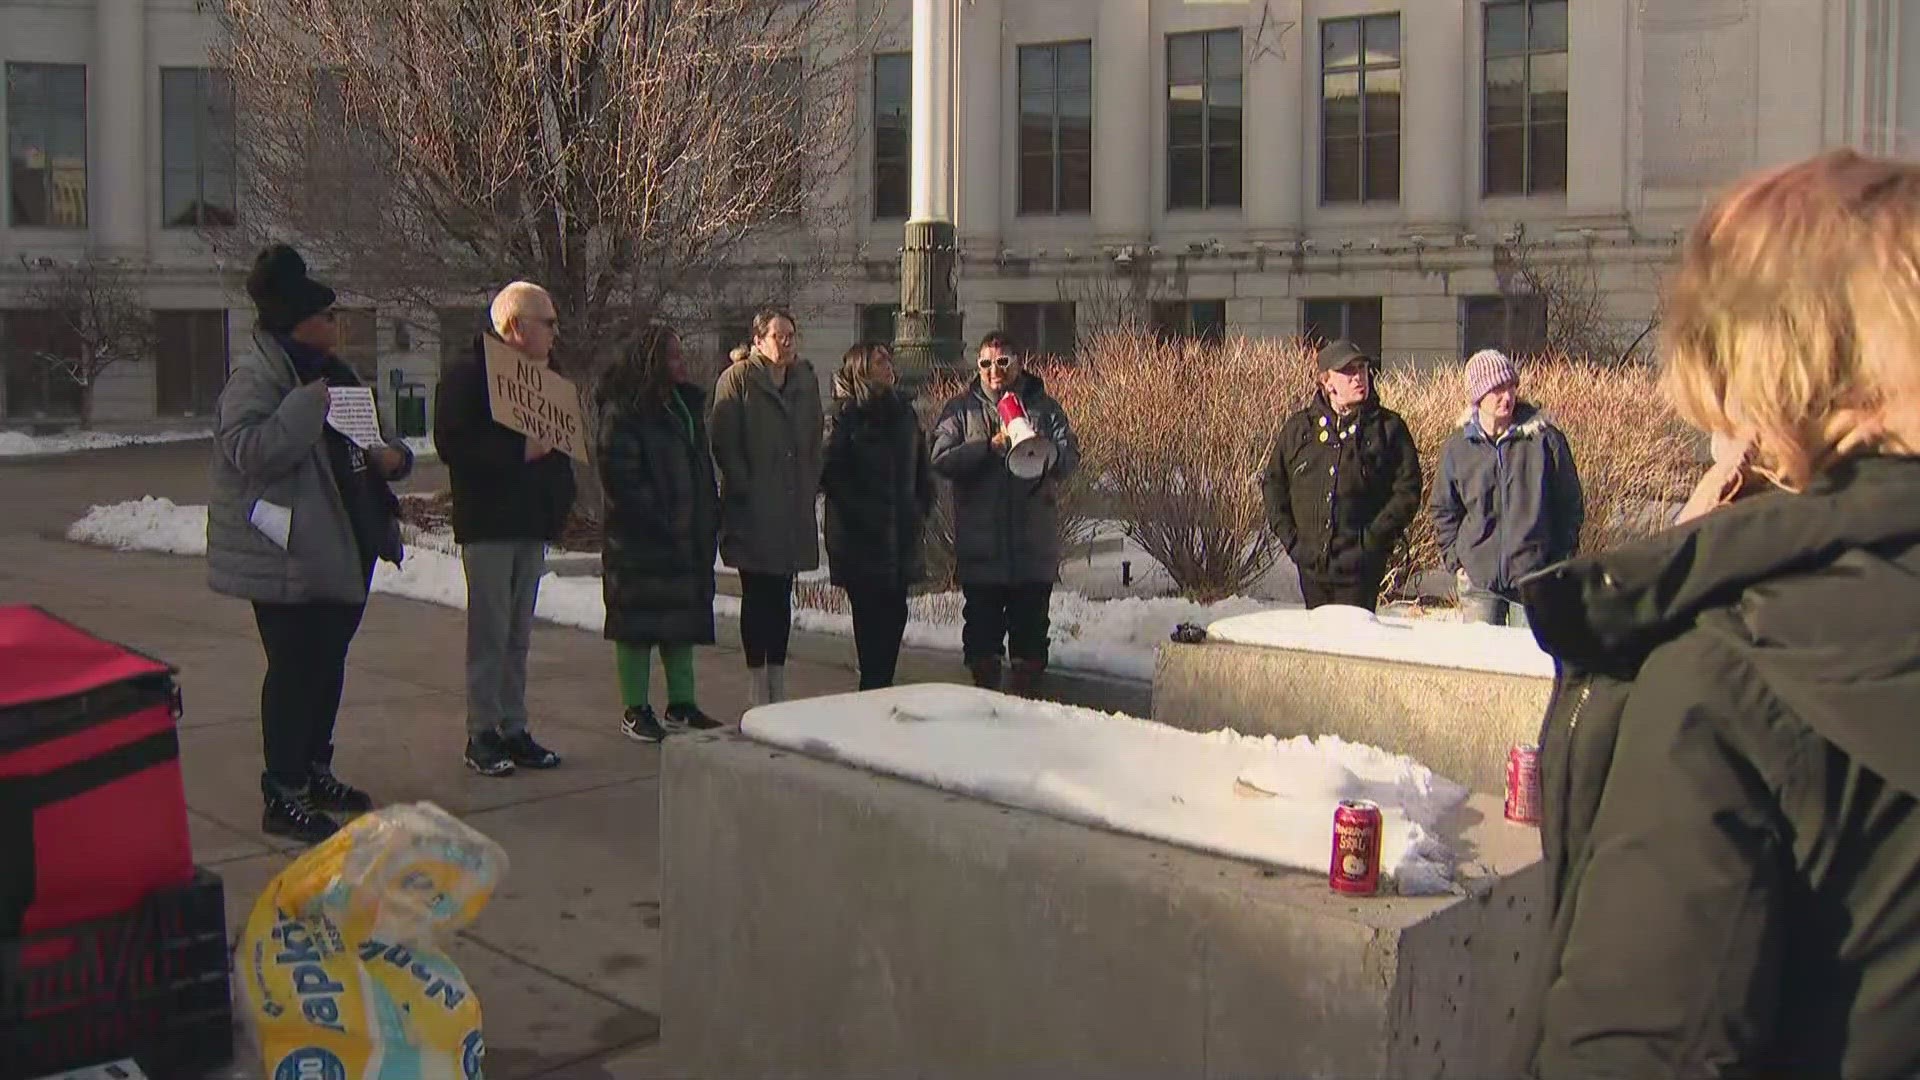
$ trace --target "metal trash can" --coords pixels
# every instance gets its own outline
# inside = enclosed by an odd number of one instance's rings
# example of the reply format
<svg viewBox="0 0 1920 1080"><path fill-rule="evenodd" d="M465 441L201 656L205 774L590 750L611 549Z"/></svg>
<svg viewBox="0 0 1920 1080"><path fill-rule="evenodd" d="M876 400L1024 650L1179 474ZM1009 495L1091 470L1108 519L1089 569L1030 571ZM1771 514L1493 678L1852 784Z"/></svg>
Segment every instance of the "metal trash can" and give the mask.
<svg viewBox="0 0 1920 1080"><path fill-rule="evenodd" d="M401 436L408 439L427 436L427 399L423 382L402 383L396 390L396 423Z"/></svg>

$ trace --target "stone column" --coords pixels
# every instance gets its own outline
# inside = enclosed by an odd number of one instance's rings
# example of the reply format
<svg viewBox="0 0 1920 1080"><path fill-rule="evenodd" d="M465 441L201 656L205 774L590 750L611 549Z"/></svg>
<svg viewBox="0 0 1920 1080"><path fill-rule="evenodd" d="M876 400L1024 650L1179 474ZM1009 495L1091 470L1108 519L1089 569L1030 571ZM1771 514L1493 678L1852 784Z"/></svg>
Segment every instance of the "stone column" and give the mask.
<svg viewBox="0 0 1920 1080"><path fill-rule="evenodd" d="M91 232L101 255L142 260L147 250L147 201L149 166L146 114L148 75L145 45L145 0L97 0L95 55L88 72L90 145L88 177L92 213Z"/></svg>
<svg viewBox="0 0 1920 1080"><path fill-rule="evenodd" d="M1466 115L1466 73L1478 60L1467 53L1466 19L1480 7L1457 0L1421 0L1403 7L1404 88L1403 93L1403 168L1402 201L1405 225L1412 231L1445 231L1457 227L1463 219L1470 163L1480 144L1479 125Z"/></svg>
<svg viewBox="0 0 1920 1080"><path fill-rule="evenodd" d="M956 362L961 348L957 309L957 247L952 216L955 11L953 0L914 0L912 15L912 90L910 208L902 252L901 303L896 326L895 352L903 391L916 395L934 368Z"/></svg>
<svg viewBox="0 0 1920 1080"><path fill-rule="evenodd" d="M960 69L966 72L961 82L960 118L959 217L957 222L964 249L989 254L998 250L1002 218L1003 166L1002 146L1006 128L1002 91L1006 75L1002 62L1002 0L974 0L961 8Z"/></svg>
<svg viewBox="0 0 1920 1080"><path fill-rule="evenodd" d="M1244 100L1248 103L1244 130L1245 214L1250 232L1254 238L1290 237L1298 232L1303 221L1304 145L1304 113L1318 97L1305 87L1305 43L1310 39L1301 29L1303 22L1300 0L1272 0L1268 4L1252 5L1246 34Z"/></svg>
<svg viewBox="0 0 1920 1080"><path fill-rule="evenodd" d="M1101 0L1093 50L1095 67L1092 216L1097 244L1143 243L1150 233L1153 170L1164 168L1162 156L1154 153L1151 140L1156 111L1165 111L1152 74L1155 45L1151 37L1150 0Z"/></svg>
<svg viewBox="0 0 1920 1080"><path fill-rule="evenodd" d="M1632 9L1625 4L1580 3L1568 5L1569 73L1570 97L1567 209L1571 215L1618 216L1625 212L1627 121L1628 23Z"/></svg>

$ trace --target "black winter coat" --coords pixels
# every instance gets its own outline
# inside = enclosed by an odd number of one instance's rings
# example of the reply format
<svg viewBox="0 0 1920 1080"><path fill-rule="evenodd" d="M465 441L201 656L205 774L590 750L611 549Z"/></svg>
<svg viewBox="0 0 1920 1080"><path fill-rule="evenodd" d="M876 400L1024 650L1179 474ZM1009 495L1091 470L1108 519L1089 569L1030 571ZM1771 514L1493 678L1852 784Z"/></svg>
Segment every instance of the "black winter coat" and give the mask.
<svg viewBox="0 0 1920 1080"><path fill-rule="evenodd" d="M1536 636L1561 667L1542 738L1543 841L1550 895L1537 981L1512 1074L1563 1077L1843 1077L1855 1080L1920 1076L1920 680L1920 459L1869 458L1837 467L1802 494L1762 494L1636 545L1550 568L1520 583Z"/></svg>
<svg viewBox="0 0 1920 1080"><path fill-rule="evenodd" d="M825 540L832 583L844 589L876 588L905 591L925 574L924 527L934 499L927 443L912 405L889 391L865 402L846 397L837 397L827 414L822 484L825 496Z"/></svg>
<svg viewBox="0 0 1920 1080"><path fill-rule="evenodd" d="M435 392L434 445L448 472L453 505L451 523L457 543L507 540L558 541L577 493L571 459L555 450L532 462L525 461L525 436L492 420L482 339L476 337L467 355L447 368Z"/></svg>
<svg viewBox="0 0 1920 1080"><path fill-rule="evenodd" d="M990 444L1002 425L995 402L990 401L978 377L945 404L935 429L930 461L934 470L952 483L956 566L962 585L1004 585L1050 583L1056 580L1060 559L1058 483L1079 467L1079 445L1062 407L1048 394L1040 377L1028 371L1014 387L1035 430L1055 442L1057 460L1043 476L1030 480L1015 476L1007 467L1006 454Z"/></svg>
<svg viewBox="0 0 1920 1080"><path fill-rule="evenodd" d="M1304 577L1329 581L1377 581L1420 506L1422 482L1416 446L1403 419L1371 397L1346 419L1338 418L1322 393L1317 392L1308 405L1288 418L1275 438L1263 476L1263 493L1269 527Z"/></svg>
<svg viewBox="0 0 1920 1080"><path fill-rule="evenodd" d="M694 385L680 384L675 389L680 409L661 401L599 400L596 457L604 489L605 527L602 556L606 638L633 645L711 644L715 636L713 606L719 522L719 497L705 428L704 395Z"/></svg>

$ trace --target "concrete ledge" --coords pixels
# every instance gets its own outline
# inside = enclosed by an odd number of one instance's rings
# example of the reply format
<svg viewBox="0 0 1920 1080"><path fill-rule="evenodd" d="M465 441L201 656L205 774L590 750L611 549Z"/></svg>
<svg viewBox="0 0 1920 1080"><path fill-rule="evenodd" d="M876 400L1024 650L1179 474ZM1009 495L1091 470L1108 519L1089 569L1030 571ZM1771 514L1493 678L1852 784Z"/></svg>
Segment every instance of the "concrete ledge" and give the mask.
<svg viewBox="0 0 1920 1080"><path fill-rule="evenodd" d="M662 787L663 1053L683 1075L707 1077L1416 1077L1497 1075L1524 983L1517 975L1538 892L1537 834L1485 818L1491 802L1477 799L1459 823L1481 872L1470 897L1343 899L1327 891L1324 875L1275 871L1009 809L758 745L734 734L671 739L664 750Z"/></svg>
<svg viewBox="0 0 1920 1080"><path fill-rule="evenodd" d="M1331 734L1404 754L1482 793L1503 794L1506 755L1512 744L1535 742L1552 688L1551 679L1445 668L1311 652L1214 642L1193 645L1170 643L1160 648L1154 681L1152 719L1188 730L1207 731L1225 727L1247 734L1286 736Z"/></svg>

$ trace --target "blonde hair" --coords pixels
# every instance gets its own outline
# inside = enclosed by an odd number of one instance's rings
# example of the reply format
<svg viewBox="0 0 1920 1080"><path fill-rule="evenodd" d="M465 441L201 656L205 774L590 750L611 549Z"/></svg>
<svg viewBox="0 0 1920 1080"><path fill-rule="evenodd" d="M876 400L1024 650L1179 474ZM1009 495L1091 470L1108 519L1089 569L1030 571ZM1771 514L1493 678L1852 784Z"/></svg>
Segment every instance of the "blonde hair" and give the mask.
<svg viewBox="0 0 1920 1080"><path fill-rule="evenodd" d="M1710 433L1754 440L1755 466L1781 486L1796 490L1846 456L1866 452L1912 453L1920 434L1909 417L1920 404L1920 166L1838 150L1749 178L1708 208L1687 237L1679 267L1668 284L1662 333L1666 356L1663 387L1683 418Z"/></svg>
<svg viewBox="0 0 1920 1080"><path fill-rule="evenodd" d="M551 306L551 295L542 287L526 280L517 280L503 287L492 300L489 312L490 320L495 333L504 336L510 322L526 313L527 301L536 298L544 300Z"/></svg>

